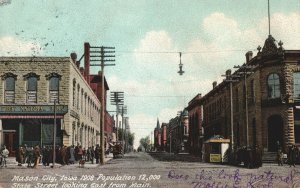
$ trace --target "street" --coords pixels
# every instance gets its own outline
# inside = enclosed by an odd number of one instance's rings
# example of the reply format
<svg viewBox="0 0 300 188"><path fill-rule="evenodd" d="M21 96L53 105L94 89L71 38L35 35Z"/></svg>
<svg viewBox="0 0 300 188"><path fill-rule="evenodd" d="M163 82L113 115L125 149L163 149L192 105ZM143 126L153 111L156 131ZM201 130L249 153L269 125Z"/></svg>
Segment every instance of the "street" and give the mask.
<svg viewBox="0 0 300 188"><path fill-rule="evenodd" d="M113 159L108 160L105 165L101 166L94 164L86 164L84 168L79 168L78 164L62 166L58 166L53 169L49 167L45 167L40 165L38 169L31 169L24 167L18 167L10 165L6 168L0 168L0 187L6 188L9 187L34 187L39 188L62 187L71 188L92 187L96 188L105 187L109 188L130 187L181 187L192 187L196 188L207 187L262 187L300 187L300 167L278 166L275 164L264 164L260 169L248 169L225 165L204 163L196 161L194 162L186 162L183 160L191 157L182 155L182 160L178 161L178 155L175 162L171 154L165 153L158 153L152 156L147 153L142 152L126 154L123 158ZM171 155L167 159L165 155Z"/></svg>

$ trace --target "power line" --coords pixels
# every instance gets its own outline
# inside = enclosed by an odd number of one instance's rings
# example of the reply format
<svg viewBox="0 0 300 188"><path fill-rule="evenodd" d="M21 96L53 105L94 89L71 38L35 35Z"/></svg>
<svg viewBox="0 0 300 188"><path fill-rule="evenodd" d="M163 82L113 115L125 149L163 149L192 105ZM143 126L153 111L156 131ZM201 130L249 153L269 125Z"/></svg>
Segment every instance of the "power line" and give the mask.
<svg viewBox="0 0 300 188"><path fill-rule="evenodd" d="M224 52L241 51L255 51L258 49L234 49L230 50L213 50L197 51L181 51L182 54L188 54L205 53L213 53ZM116 51L116 53L127 53L144 54L176 54L181 53L178 51Z"/></svg>
<svg viewBox="0 0 300 188"><path fill-rule="evenodd" d="M163 96L156 95L158 96L152 95L154 96L148 95L126 95L126 97L146 97L161 98L179 98L190 97L188 96L167 96L161 95Z"/></svg>

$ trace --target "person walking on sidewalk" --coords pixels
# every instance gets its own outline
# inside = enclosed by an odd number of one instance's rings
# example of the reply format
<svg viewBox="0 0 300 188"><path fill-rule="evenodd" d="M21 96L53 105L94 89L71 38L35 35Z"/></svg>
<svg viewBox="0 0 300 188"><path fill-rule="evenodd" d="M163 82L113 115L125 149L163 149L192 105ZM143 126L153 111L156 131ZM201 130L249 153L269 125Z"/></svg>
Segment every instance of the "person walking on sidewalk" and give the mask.
<svg viewBox="0 0 300 188"><path fill-rule="evenodd" d="M35 146L34 151L34 155L35 159L33 168L37 168L40 160L40 157L41 155L39 146L37 146L39 145Z"/></svg>
<svg viewBox="0 0 300 188"><path fill-rule="evenodd" d="M1 167L4 167L2 166L7 167L6 160L7 157L8 159L9 152L6 147L5 144L1 153L2 157L2 162Z"/></svg>
<svg viewBox="0 0 300 188"><path fill-rule="evenodd" d="M280 148L277 153L277 158L278 166L283 166L283 153Z"/></svg>
<svg viewBox="0 0 300 188"><path fill-rule="evenodd" d="M294 145L293 145L289 147L288 156L289 165L290 167L293 166L295 167L295 164L299 154L298 148Z"/></svg>
<svg viewBox="0 0 300 188"><path fill-rule="evenodd" d="M75 153L74 146L73 144L70 148L70 156L69 160L70 164L74 164L75 162Z"/></svg>

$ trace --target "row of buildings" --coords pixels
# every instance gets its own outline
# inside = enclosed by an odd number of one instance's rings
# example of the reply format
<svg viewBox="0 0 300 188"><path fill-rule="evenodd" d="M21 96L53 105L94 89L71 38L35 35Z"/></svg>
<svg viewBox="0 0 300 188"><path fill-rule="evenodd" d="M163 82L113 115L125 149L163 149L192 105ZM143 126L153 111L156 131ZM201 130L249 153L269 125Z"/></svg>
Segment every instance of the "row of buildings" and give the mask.
<svg viewBox="0 0 300 188"><path fill-rule="evenodd" d="M212 90L205 95L198 94L191 100L181 114L170 120L168 124L156 125L154 137L156 150L173 151L185 151L197 155L205 153L203 145L211 138L222 138L230 140L230 146L233 150L243 146L252 147L258 147L262 149L264 153L277 151L280 146L286 153L288 147L294 144L300 148L300 50L285 50L281 41L276 41L270 34L264 44L263 49L258 45L256 57L251 51L246 53L246 63L235 67L236 71L227 70L225 79L220 83L214 82Z"/></svg>
<svg viewBox="0 0 300 188"><path fill-rule="evenodd" d="M77 54L73 53L68 57L0 57L0 75L2 81L0 85L0 145L6 145L12 155L20 145L26 144L30 146L38 145L53 145L54 127L55 123L57 127L55 140L58 145L81 145L86 148L100 143L100 112L102 108L105 110L105 121L104 125L105 139L106 146L108 147L108 143L116 137L114 133L115 122L113 117L106 110L106 94L109 89L108 85L105 79L101 80L101 71L97 74L90 74L90 51L91 47L88 43L84 43L84 55L77 61ZM101 94L103 80L104 82L105 92L105 96ZM84 66L80 67L80 61L84 58ZM104 96L104 104L100 102Z"/></svg>

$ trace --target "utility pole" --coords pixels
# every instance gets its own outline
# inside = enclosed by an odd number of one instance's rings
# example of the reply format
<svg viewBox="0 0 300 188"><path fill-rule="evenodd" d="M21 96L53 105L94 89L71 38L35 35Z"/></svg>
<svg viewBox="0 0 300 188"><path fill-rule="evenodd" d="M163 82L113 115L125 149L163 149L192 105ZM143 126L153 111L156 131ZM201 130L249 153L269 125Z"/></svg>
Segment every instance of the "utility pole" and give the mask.
<svg viewBox="0 0 300 188"><path fill-rule="evenodd" d="M119 105L123 105L124 103L124 92L116 91L115 92L111 92L110 95L110 99L111 105L116 105L116 141L118 141L118 130L119 124L118 120L119 110L120 112L119 107Z"/></svg>
<svg viewBox="0 0 300 188"><path fill-rule="evenodd" d="M121 112L122 118L122 138L123 152L124 155L125 151L124 144L125 140L124 138L125 134L124 123L125 118L124 120L124 114L127 114L127 106L122 106Z"/></svg>
<svg viewBox="0 0 300 188"><path fill-rule="evenodd" d="M222 75L222 76L226 76L225 82L229 82L230 89L229 87L230 93L230 121L231 137L231 151L234 151L234 131L233 114L233 93L232 88L233 82L237 82L240 80L236 80L233 78L239 78L239 76L237 75L233 75L232 76L231 71L230 69L226 71L226 75Z"/></svg>
<svg viewBox="0 0 300 188"><path fill-rule="evenodd" d="M52 168L55 168L56 154L56 98L54 101L54 122L53 127L54 125L53 130L53 164Z"/></svg>
<svg viewBox="0 0 300 188"><path fill-rule="evenodd" d="M150 142L150 151L152 151L152 143L153 131L151 131Z"/></svg>
<svg viewBox="0 0 300 188"><path fill-rule="evenodd" d="M249 146L249 128L248 111L248 105L247 82L247 76L254 72L252 72L252 69L256 67L254 66L246 65L245 63L241 66L234 66L234 68L238 68L237 73L239 75L244 78L244 89L245 93L244 94L245 108L245 112L246 130L246 144L248 148Z"/></svg>
<svg viewBox="0 0 300 188"><path fill-rule="evenodd" d="M112 59L105 59L108 58L113 58L116 56L114 55L106 55L115 53L115 51L105 51L108 50L113 50L116 48L114 47L106 47L102 46L100 47L89 47L91 48L95 50L96 51L90 51L91 54L94 54L89 57L94 58L101 58L99 59L92 59L89 61L100 61L100 64L92 64L89 66L100 66L101 68L101 96L101 109L100 128L100 132L101 136L100 140L101 146L101 151L100 162L103 166L104 162L104 137L104 127L105 107L106 109L105 102L105 86L104 81L105 83L104 76L104 67L107 66L113 66L116 64L105 64L105 62L112 62L116 60ZM97 50L101 49L100 50L100 51Z"/></svg>

